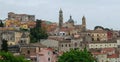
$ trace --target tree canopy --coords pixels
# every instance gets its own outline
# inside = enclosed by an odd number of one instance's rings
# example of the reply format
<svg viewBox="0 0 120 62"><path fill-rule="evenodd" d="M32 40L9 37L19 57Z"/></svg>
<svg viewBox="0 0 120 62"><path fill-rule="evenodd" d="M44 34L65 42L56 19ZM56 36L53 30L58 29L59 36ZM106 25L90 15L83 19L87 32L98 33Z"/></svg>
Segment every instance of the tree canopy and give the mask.
<svg viewBox="0 0 120 62"><path fill-rule="evenodd" d="M4 22L3 24L2 20L0 20L0 27L4 27Z"/></svg>
<svg viewBox="0 0 120 62"><path fill-rule="evenodd" d="M70 51L63 53L63 55L59 57L58 62L94 62L95 60L90 52L88 52L85 48L82 52L82 50L75 50L71 49Z"/></svg>
<svg viewBox="0 0 120 62"><path fill-rule="evenodd" d="M95 26L94 29L95 30L99 28L100 28L106 31L111 31L111 29L102 27L103 26Z"/></svg>
<svg viewBox="0 0 120 62"><path fill-rule="evenodd" d="M2 41L2 46L1 44L2 49L0 50L7 52L8 50L8 44L7 43L8 41L4 39Z"/></svg>
<svg viewBox="0 0 120 62"><path fill-rule="evenodd" d="M103 29L104 31L104 27L100 26L95 26L94 29L95 30L99 28Z"/></svg>
<svg viewBox="0 0 120 62"><path fill-rule="evenodd" d="M34 43L40 41L40 39L46 39L48 36L47 32L46 31L46 30L41 27L41 20L37 20L36 22L36 26L35 27L30 29L30 39L32 43Z"/></svg>
<svg viewBox="0 0 120 62"><path fill-rule="evenodd" d="M0 52L0 62L31 62L27 60L23 57L21 56L12 56L14 55L8 52Z"/></svg>

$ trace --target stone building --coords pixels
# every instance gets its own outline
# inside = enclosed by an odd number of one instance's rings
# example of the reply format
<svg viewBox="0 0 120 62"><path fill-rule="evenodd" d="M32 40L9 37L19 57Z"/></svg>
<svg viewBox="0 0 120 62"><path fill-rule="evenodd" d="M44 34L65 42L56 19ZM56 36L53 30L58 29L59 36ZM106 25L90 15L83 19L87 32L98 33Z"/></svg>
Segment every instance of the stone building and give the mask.
<svg viewBox="0 0 120 62"><path fill-rule="evenodd" d="M59 52L65 52L70 50L71 49L80 49L81 51L82 47L82 44L81 46L82 39L74 39L72 40L67 40L59 41Z"/></svg>
<svg viewBox="0 0 120 62"><path fill-rule="evenodd" d="M49 47L54 49L58 51L59 43L59 41L50 39L45 39L47 40L42 40L39 42L43 45L44 45L49 48Z"/></svg>
<svg viewBox="0 0 120 62"><path fill-rule="evenodd" d="M39 43L32 43L30 44L25 44L20 46L20 54L24 56L26 58L31 60L35 62L37 61L37 53L39 53L41 51L40 48L45 48L47 46L44 46Z"/></svg>
<svg viewBox="0 0 120 62"><path fill-rule="evenodd" d="M115 48L104 48L102 49L97 49L99 50L95 49L92 49L91 52L95 58L96 58L97 62L120 62L120 56L119 51Z"/></svg>
<svg viewBox="0 0 120 62"><path fill-rule="evenodd" d="M92 42L88 44L89 49L94 49L107 48L117 48L118 46L117 42L113 41L109 42Z"/></svg>
<svg viewBox="0 0 120 62"><path fill-rule="evenodd" d="M100 41L98 42L104 41L108 41L113 39L113 36L112 31L99 30L88 30L85 32L80 32L81 37L82 36L86 36L86 35L91 37L92 40L91 41L95 42Z"/></svg>
<svg viewBox="0 0 120 62"><path fill-rule="evenodd" d="M0 38L1 42L3 38L4 39L8 41L8 45L16 45L20 43L22 39L23 42L24 40L24 43L28 44L30 42L29 33L30 32L24 32L16 30L10 30L4 29L6 30L0 30L0 34L1 34Z"/></svg>
<svg viewBox="0 0 120 62"><path fill-rule="evenodd" d="M29 44L30 43L30 39L29 34L28 32L23 32L21 36L21 38L19 42L21 44Z"/></svg>
<svg viewBox="0 0 120 62"><path fill-rule="evenodd" d="M60 51L64 52L69 51L71 48L71 41L69 40L63 40L65 41L60 41L59 46L59 52L62 52Z"/></svg>
<svg viewBox="0 0 120 62"><path fill-rule="evenodd" d="M24 22L31 21L35 21L35 16L34 15L22 14L16 14L12 12L9 12L8 15L8 20L15 20Z"/></svg>

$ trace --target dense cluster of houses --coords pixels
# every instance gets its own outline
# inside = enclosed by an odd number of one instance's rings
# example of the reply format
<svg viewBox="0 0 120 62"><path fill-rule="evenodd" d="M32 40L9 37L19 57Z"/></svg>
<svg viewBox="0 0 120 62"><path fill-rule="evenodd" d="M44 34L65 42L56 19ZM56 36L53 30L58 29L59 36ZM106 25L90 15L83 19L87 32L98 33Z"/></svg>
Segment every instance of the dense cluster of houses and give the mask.
<svg viewBox="0 0 120 62"><path fill-rule="evenodd" d="M28 31L22 31L19 29L29 29L34 27L36 23L35 22L35 17L34 15L20 14L16 14L12 12L8 13L8 18L5 20L4 21L5 26L0 28L0 46L2 43L2 39L4 39L8 41L8 47L9 51L13 53L15 55L21 55L25 56L25 58L34 62L57 62L58 58L58 56L63 54L65 52L70 50L71 49L77 49L82 50L85 48L87 48L93 55L97 60L99 62L120 62L120 32L115 30L104 30L103 28L99 27L94 30L88 30L86 27L86 19L84 15L82 18L82 24L77 25L75 24L73 19L71 15L70 18L67 22L63 23L63 12L60 8L59 15L59 24L50 22L48 21L42 21L42 27L46 29L49 36L48 39L42 39L36 43L30 43L30 32ZM1 45L0 47L1 49Z"/></svg>

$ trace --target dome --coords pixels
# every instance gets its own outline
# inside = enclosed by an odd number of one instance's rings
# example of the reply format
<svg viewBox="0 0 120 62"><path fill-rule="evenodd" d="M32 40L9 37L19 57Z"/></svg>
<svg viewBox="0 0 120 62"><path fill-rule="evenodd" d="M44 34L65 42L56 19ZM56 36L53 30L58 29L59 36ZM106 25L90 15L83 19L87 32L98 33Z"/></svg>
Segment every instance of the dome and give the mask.
<svg viewBox="0 0 120 62"><path fill-rule="evenodd" d="M63 12L61 8L60 9L59 13L62 13Z"/></svg>
<svg viewBox="0 0 120 62"><path fill-rule="evenodd" d="M67 21L70 23L74 23L74 19L73 21L72 16L69 17L71 18Z"/></svg>

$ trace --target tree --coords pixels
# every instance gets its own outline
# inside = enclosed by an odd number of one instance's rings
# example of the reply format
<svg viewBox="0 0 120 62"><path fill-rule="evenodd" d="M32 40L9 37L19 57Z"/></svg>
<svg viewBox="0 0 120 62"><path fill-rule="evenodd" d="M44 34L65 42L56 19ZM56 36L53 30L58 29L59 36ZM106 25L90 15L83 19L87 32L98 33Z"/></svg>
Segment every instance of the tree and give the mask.
<svg viewBox="0 0 120 62"><path fill-rule="evenodd" d="M39 39L46 39L48 36L47 32L46 31L46 30L41 27L41 20L37 20L36 22L36 26L35 27L30 29L30 37L31 43L37 42L41 40Z"/></svg>
<svg viewBox="0 0 120 62"><path fill-rule="evenodd" d="M0 52L0 62L31 62L27 60L23 57L21 56L12 56L14 55L8 52L2 52L4 51Z"/></svg>
<svg viewBox="0 0 120 62"><path fill-rule="evenodd" d="M7 40L3 39L2 42L2 46L1 44L2 49L0 50L7 52L8 51L8 47Z"/></svg>
<svg viewBox="0 0 120 62"><path fill-rule="evenodd" d="M95 26L94 29L95 30L99 28L103 29L104 31L104 27L100 26Z"/></svg>
<svg viewBox="0 0 120 62"><path fill-rule="evenodd" d="M58 62L94 62L95 60L90 52L87 51L87 49L82 50L84 51L81 50L77 50L79 49L75 50L71 49L70 51L63 53L63 55L58 58Z"/></svg>
<svg viewBox="0 0 120 62"><path fill-rule="evenodd" d="M104 28L105 31L112 31L108 28Z"/></svg>
<svg viewBox="0 0 120 62"><path fill-rule="evenodd" d="M4 25L1 19L0 21L0 27L4 27Z"/></svg>
<svg viewBox="0 0 120 62"><path fill-rule="evenodd" d="M42 20L38 20L37 18L36 25L35 27L37 28L41 28L41 26Z"/></svg>

